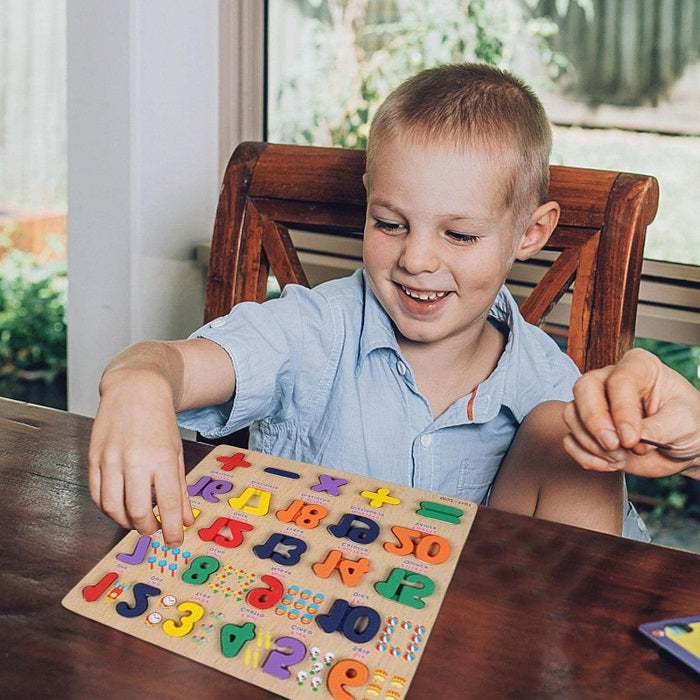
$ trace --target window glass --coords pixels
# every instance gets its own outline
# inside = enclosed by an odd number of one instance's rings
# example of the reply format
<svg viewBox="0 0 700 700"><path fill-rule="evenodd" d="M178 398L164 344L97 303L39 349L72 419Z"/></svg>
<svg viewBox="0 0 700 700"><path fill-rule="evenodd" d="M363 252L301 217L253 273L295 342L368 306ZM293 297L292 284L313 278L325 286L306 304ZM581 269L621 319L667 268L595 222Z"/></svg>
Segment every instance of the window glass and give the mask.
<svg viewBox="0 0 700 700"><path fill-rule="evenodd" d="M654 174L660 182L659 213L647 233L646 258L700 265L700 233L692 210L700 177L700 67L698 60L700 3L669 3L657 0L646 3L631 3L620 0L528 0L522 3L509 0L443 0L437 3L426 0L276 0L268 3L267 139L276 141L363 148L374 109L393 87L422 68L446 62L481 60L512 70L536 88L555 125L553 163Z"/></svg>

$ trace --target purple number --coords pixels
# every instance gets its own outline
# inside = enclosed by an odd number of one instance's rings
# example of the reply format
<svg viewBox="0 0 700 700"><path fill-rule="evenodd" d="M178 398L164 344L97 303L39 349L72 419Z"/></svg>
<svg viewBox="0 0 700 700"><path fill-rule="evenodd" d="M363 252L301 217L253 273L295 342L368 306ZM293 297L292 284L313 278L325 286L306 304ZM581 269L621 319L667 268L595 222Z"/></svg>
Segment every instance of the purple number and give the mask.
<svg viewBox="0 0 700 700"><path fill-rule="evenodd" d="M138 564L144 561L145 556L152 538L146 535L142 535L138 540L134 550L130 553L120 553L116 555L116 558L121 561L128 564Z"/></svg>
<svg viewBox="0 0 700 700"><path fill-rule="evenodd" d="M215 480L208 476L203 476L194 484L187 487L188 494L191 496L201 494L203 498L209 502L214 503L218 502L217 494L224 494L230 491L234 485L231 482L223 480Z"/></svg>
<svg viewBox="0 0 700 700"><path fill-rule="evenodd" d="M289 678L291 673L288 668L300 662L306 657L306 648L302 641L295 638L287 637L280 637L274 641L284 650L275 649L271 651L267 657L262 667L262 670L282 680Z"/></svg>

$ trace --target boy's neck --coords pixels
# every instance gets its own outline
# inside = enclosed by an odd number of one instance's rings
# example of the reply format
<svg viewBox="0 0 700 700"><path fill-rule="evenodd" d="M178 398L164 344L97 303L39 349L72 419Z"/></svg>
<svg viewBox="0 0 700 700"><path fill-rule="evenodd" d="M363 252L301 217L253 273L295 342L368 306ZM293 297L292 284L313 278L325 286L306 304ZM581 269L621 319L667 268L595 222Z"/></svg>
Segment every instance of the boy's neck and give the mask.
<svg viewBox="0 0 700 700"><path fill-rule="evenodd" d="M428 401L435 420L457 400L472 393L495 369L505 347L507 337L490 323L486 321L473 341L459 344L444 341L439 343L419 343L399 338L399 345L405 358L412 367L418 389Z"/></svg>

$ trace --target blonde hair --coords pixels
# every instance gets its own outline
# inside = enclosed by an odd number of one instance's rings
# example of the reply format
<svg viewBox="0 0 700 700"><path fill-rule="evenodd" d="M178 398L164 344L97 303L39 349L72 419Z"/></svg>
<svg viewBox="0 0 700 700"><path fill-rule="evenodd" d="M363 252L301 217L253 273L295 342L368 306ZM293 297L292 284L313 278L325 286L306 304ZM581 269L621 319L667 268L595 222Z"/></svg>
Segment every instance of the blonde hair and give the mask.
<svg viewBox="0 0 700 700"><path fill-rule="evenodd" d="M507 72L485 64L466 63L441 66L423 71L403 83L390 94L378 109L371 124L367 152L367 169L369 176L383 139L399 138L415 142L448 144L464 149L477 147L487 151L495 166L502 167L505 175L503 189L506 206L512 208L516 217L529 216L533 208L546 201L549 183L549 159L551 148L551 128L543 106L532 90L521 80Z"/></svg>

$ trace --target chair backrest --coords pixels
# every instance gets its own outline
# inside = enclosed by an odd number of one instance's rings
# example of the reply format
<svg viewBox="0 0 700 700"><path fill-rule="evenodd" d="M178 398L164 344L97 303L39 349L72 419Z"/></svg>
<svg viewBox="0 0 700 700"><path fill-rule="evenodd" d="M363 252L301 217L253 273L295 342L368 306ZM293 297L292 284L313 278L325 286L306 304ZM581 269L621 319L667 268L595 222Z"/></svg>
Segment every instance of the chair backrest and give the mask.
<svg viewBox="0 0 700 700"><path fill-rule="evenodd" d="M268 274L274 274L282 288L288 283L309 284L290 236L290 229L321 232L331 236L361 234L364 226L366 198L362 180L365 167L364 151L337 148L246 142L237 147L225 172L213 233L206 291L205 322L228 312L233 305L242 301L262 301L266 298ZM529 322L540 325L564 293L572 295L567 337L567 352L582 371L614 363L633 343L645 230L656 214L659 186L652 176L552 165L549 197L561 205L561 219L546 248L558 254L521 304L521 311Z"/></svg>

